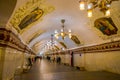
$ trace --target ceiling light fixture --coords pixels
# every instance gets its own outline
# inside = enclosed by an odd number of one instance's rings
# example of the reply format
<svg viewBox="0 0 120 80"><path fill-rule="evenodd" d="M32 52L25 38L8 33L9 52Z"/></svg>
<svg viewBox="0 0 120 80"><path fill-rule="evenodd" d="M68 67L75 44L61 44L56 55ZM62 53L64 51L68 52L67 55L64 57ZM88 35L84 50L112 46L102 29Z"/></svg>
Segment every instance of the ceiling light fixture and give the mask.
<svg viewBox="0 0 120 80"><path fill-rule="evenodd" d="M48 42L47 40L47 43L46 43L44 48L54 52L56 44L56 40L55 42L53 38L54 36L55 35L51 34L51 38Z"/></svg>
<svg viewBox="0 0 120 80"><path fill-rule="evenodd" d="M111 3L114 1L119 1L117 0L80 0L79 3L80 10L85 10L85 6L87 5L87 7L88 17L92 17L92 13L93 9L97 8L97 6L100 10L102 12L106 15L104 16L109 16L110 15L110 11Z"/></svg>
<svg viewBox="0 0 120 80"><path fill-rule="evenodd" d="M62 19L61 21L62 25L62 29L58 32L56 29L54 33L55 33L54 37L55 35L55 39L56 37L57 39L61 36L63 40L64 40L66 36L69 36L70 39L72 37L70 28L67 32L65 32L65 28L64 23L65 23L65 19Z"/></svg>

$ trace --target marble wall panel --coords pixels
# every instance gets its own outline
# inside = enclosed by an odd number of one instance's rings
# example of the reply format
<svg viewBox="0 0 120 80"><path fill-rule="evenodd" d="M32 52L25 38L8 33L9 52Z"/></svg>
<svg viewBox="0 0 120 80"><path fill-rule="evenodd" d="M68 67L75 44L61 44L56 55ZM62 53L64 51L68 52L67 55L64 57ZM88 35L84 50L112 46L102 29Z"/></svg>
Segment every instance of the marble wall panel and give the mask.
<svg viewBox="0 0 120 80"><path fill-rule="evenodd" d="M4 79L2 80L9 80L13 78L18 68L21 69L21 68L23 61L22 63L23 59L23 56L22 58L23 53L15 50L15 49L10 48L6 48L5 57L3 68L3 73L1 74L3 74L2 78Z"/></svg>
<svg viewBox="0 0 120 80"><path fill-rule="evenodd" d="M92 53L78 54L74 54L74 66L83 67L88 71L106 71L120 74L120 51L112 51L110 52L102 52ZM70 56L72 55L68 54L64 54L66 55L62 55L62 57L60 57L65 59L62 59L62 63L66 63L70 65L71 58Z"/></svg>
<svg viewBox="0 0 120 80"><path fill-rule="evenodd" d="M1 47L0 48L0 80L2 80L3 67L4 60L5 54L4 55L5 51L5 48Z"/></svg>

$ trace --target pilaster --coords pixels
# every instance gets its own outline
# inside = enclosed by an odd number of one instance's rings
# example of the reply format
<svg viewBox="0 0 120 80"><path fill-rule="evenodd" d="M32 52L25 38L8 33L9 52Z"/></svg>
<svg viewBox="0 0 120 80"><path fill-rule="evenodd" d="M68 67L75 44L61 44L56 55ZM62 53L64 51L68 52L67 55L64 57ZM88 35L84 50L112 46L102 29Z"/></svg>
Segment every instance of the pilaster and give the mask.
<svg viewBox="0 0 120 80"><path fill-rule="evenodd" d="M2 80L3 73L3 69L5 57L5 49L7 48L3 47L0 47L0 80Z"/></svg>

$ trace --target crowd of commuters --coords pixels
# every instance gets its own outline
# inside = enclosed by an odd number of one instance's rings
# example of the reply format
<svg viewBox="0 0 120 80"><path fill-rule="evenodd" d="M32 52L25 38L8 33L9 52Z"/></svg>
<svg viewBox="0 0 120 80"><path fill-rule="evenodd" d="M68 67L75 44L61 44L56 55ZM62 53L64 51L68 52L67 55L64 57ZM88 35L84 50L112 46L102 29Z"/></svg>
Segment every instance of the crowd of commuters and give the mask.
<svg viewBox="0 0 120 80"><path fill-rule="evenodd" d="M42 58L42 56L40 56L30 57L32 56L28 57L27 62L27 68L30 69L34 63L35 62L39 59L40 61ZM51 62L55 62L59 64L61 63L61 58L58 56L55 57L51 56L47 56L46 59Z"/></svg>
<svg viewBox="0 0 120 80"><path fill-rule="evenodd" d="M43 58L41 56L37 56L33 57L29 56L27 60L27 68L30 69L34 63L35 62L39 59L40 60Z"/></svg>
<svg viewBox="0 0 120 80"><path fill-rule="evenodd" d="M48 56L46 57L48 61L53 62L57 62L59 65L61 62L61 58L59 56L55 57L52 57Z"/></svg>

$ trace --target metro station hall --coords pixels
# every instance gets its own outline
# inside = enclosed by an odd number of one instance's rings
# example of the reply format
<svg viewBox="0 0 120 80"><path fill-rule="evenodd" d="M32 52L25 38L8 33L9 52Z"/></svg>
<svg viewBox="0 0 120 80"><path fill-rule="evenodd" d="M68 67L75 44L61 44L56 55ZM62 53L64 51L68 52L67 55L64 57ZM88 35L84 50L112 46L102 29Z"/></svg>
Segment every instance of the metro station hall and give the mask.
<svg viewBox="0 0 120 80"><path fill-rule="evenodd" d="M120 0L0 0L0 80L120 80Z"/></svg>

